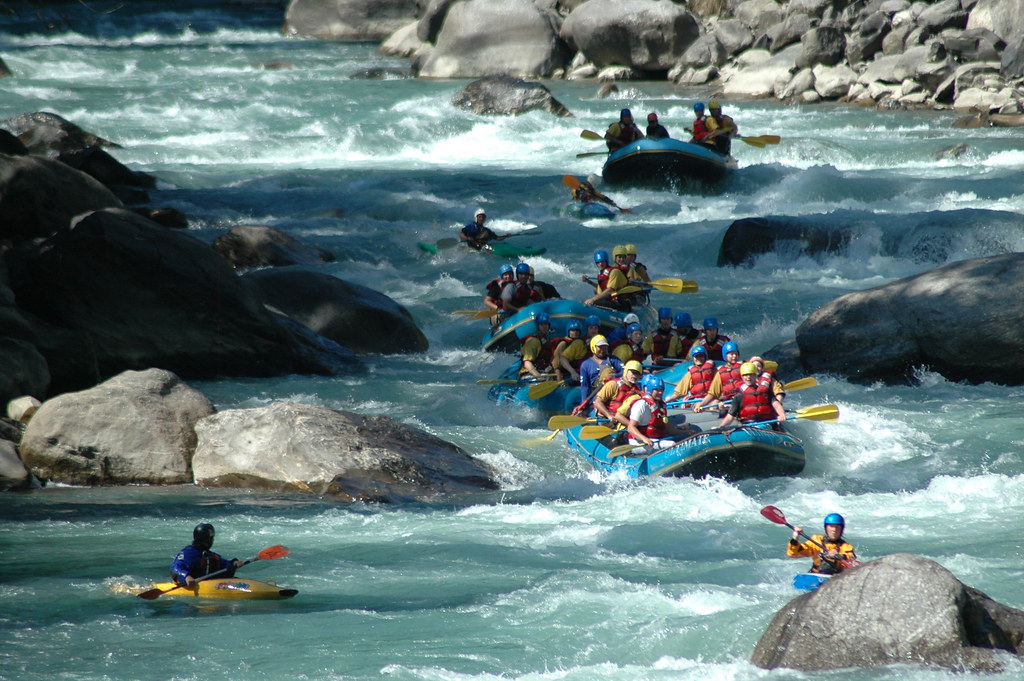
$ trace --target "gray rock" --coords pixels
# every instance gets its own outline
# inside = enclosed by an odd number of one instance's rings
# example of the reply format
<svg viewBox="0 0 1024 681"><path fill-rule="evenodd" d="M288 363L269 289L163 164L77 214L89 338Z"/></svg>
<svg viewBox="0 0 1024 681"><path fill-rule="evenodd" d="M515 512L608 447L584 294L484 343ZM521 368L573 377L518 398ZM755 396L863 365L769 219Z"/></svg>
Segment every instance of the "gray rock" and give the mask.
<svg viewBox="0 0 1024 681"><path fill-rule="evenodd" d="M801 41L802 37L812 28L811 18L807 15L800 13L788 15L784 21L769 28L766 34L769 39L770 51L776 52L790 45Z"/></svg>
<svg viewBox="0 0 1024 681"><path fill-rule="evenodd" d="M928 4L916 20L919 25L933 33L937 33L945 29L952 28L963 29L967 27L968 14L960 8L960 0L941 0L933 4Z"/></svg>
<svg viewBox="0 0 1024 681"><path fill-rule="evenodd" d="M720 66L725 63L729 56L723 46L713 34L705 34L696 39L683 54L675 68L686 69L690 68L697 69L709 66Z"/></svg>
<svg viewBox="0 0 1024 681"><path fill-rule="evenodd" d="M846 35L839 27L832 25L815 27L805 32L800 39L801 45L801 52L796 61L796 65L801 68L819 65L828 66L834 66L843 60L846 50Z"/></svg>
<svg viewBox="0 0 1024 681"><path fill-rule="evenodd" d="M412 22L392 33L379 47L382 53L404 58L418 59L421 54L427 54L432 47L430 43L422 41L417 37L417 22Z"/></svg>
<svg viewBox="0 0 1024 681"><path fill-rule="evenodd" d="M786 12L784 8L774 0L746 0L737 5L734 10L734 16L746 26L756 36L764 34L773 26L785 20Z"/></svg>
<svg viewBox="0 0 1024 681"><path fill-rule="evenodd" d="M813 68L814 80L814 89L823 99L839 99L848 95L853 84L857 82L857 74L844 63L833 66L818 65Z"/></svg>
<svg viewBox="0 0 1024 681"><path fill-rule="evenodd" d="M571 112L553 96L549 90L541 83L508 76L495 76L482 78L474 81L454 95L452 102L454 106L472 111L480 115L516 115L535 110L542 110L557 116L563 117L572 116Z"/></svg>
<svg viewBox="0 0 1024 681"><path fill-rule="evenodd" d="M994 33L987 29L978 28L967 30L954 35L944 35L940 39L945 48L952 58L961 63L972 62L999 61L1001 55L1006 47L1006 43Z"/></svg>
<svg viewBox="0 0 1024 681"><path fill-rule="evenodd" d="M213 248L236 269L269 266L283 266L299 264L311 265L335 261L334 255L321 249L307 246L281 231L265 225L237 225L213 241Z"/></svg>
<svg viewBox="0 0 1024 681"><path fill-rule="evenodd" d="M1003 52L1000 59L1000 72L1005 78L1012 79L1017 79L1024 78L1024 37L1023 37L1009 44Z"/></svg>
<svg viewBox="0 0 1024 681"><path fill-rule="evenodd" d="M416 325L409 311L387 296L372 289L321 273L289 268L284 270L256 270L245 275L244 280L253 284L268 305L318 334L359 353L400 354L422 352L428 350L428 340Z"/></svg>
<svg viewBox="0 0 1024 681"><path fill-rule="evenodd" d="M87 390L64 394L44 402L26 426L20 447L24 463L38 478L76 485L175 484L191 482L190 459L197 440L193 428L198 420L215 411L208 398L183 383L171 372L151 368L144 371L127 371Z"/></svg>
<svg viewBox="0 0 1024 681"><path fill-rule="evenodd" d="M442 27L450 7L456 0L426 0L417 23L416 36L423 42L435 43Z"/></svg>
<svg viewBox="0 0 1024 681"><path fill-rule="evenodd" d="M284 29L285 34L308 36L321 39L355 41L381 41L417 17L417 0L291 0L286 11Z"/></svg>
<svg viewBox="0 0 1024 681"><path fill-rule="evenodd" d="M1019 655L1024 632L1024 612L998 603L985 594L962 584L947 570L930 559L908 554L893 554L835 576L815 592L797 597L780 610L756 645L751 658L755 665L764 669L787 668L810 671L906 664L936 666L958 671L1000 671L1008 653Z"/></svg>
<svg viewBox="0 0 1024 681"><path fill-rule="evenodd" d="M738 19L728 19L717 22L713 33L728 55L735 55L750 47L754 41L754 37L750 30Z"/></svg>
<svg viewBox="0 0 1024 681"><path fill-rule="evenodd" d="M383 502L431 499L441 495L497 489L493 470L454 445L382 416L372 417L323 407L280 402L264 408L227 410L201 420L196 426L198 444L192 462L196 483L208 487L239 487L297 490L334 496L344 501Z"/></svg>
<svg viewBox="0 0 1024 681"><path fill-rule="evenodd" d="M784 101L789 101L802 96L806 92L814 89L815 85L814 75L812 69L806 67L799 70L782 90L777 93L777 97Z"/></svg>
<svg viewBox="0 0 1024 681"><path fill-rule="evenodd" d="M498 4L488 0L465 0L451 5L436 41L436 45L419 67L419 76L434 78L474 78L502 74L525 77L546 77L567 66L572 56L569 46L559 35L558 18L538 8L529 0L507 0Z"/></svg>
<svg viewBox="0 0 1024 681"><path fill-rule="evenodd" d="M21 460L15 443L5 439L0 439L0 491L7 491L25 489L30 485L31 475Z"/></svg>
<svg viewBox="0 0 1024 681"><path fill-rule="evenodd" d="M36 112L19 115L5 120L0 126L18 137L31 154L55 157L61 153L81 150L92 147L121 148L118 144L86 131L56 114L48 112Z"/></svg>
<svg viewBox="0 0 1024 681"><path fill-rule="evenodd" d="M870 59L882 49L884 39L891 29L891 24L888 14L881 12L876 12L868 17L858 26L857 31L847 37L847 48L846 57L850 66L855 67L859 63Z"/></svg>
<svg viewBox="0 0 1024 681"><path fill-rule="evenodd" d="M916 367L928 367L953 381L990 382L1007 385L1024 385L1024 367L1018 363L990 363L989 356L1017 357L1024 353L1024 337L1020 333L1020 320L1024 318L1024 298L1004 294L1021 288L1024 284L1024 252L1001 255L955 262L869 290L843 295L815 311L797 328L796 335L804 368L812 372L835 373L855 382L907 382ZM971 334L949 334L950 319L961 328L984 329L986 352L978 354Z"/></svg>
<svg viewBox="0 0 1024 681"><path fill-rule="evenodd" d="M979 0L971 9L967 25L967 29L978 28L984 28L992 31L1009 44L1015 43L1024 38L1024 0Z"/></svg>
<svg viewBox="0 0 1024 681"><path fill-rule="evenodd" d="M727 96L766 97L781 92L790 81L792 73L797 70L796 61L802 50L801 45L792 45L763 61L738 68L727 67L722 69L723 91ZM743 56L749 55L755 50L748 50Z"/></svg>
<svg viewBox="0 0 1024 681"><path fill-rule="evenodd" d="M700 27L695 17L681 5L653 0L590 0L580 6L567 17L561 28L563 38L575 45L598 67L618 65L649 72L666 72L671 69L700 33Z"/></svg>
<svg viewBox="0 0 1024 681"><path fill-rule="evenodd" d="M95 179L58 161L36 156L15 156L0 154L0 239L8 239L17 242L48 236L70 229L72 219L80 214L106 208L121 207L122 203L112 192Z"/></svg>

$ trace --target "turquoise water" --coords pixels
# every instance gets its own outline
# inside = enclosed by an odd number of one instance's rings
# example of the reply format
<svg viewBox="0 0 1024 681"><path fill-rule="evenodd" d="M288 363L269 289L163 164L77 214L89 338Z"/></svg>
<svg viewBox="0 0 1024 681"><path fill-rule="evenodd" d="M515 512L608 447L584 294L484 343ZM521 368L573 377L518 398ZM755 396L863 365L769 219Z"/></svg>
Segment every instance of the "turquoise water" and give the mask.
<svg viewBox="0 0 1024 681"><path fill-rule="evenodd" d="M379 289L408 307L432 343L423 355L369 358L366 375L193 382L223 409L261 405L284 399L395 417L457 443L499 469L503 489L465 502L390 508L339 505L325 499L180 488L77 489L60 487L0 496L0 679L208 679L241 674L250 679L720 680L816 676L754 669L746 660L772 615L795 594L788 583L804 563L783 558L788 532L757 513L769 503L809 530L830 510L847 516L849 537L865 560L903 550L929 557L1001 602L1024 609L1021 575L1024 486L1020 408L1024 388L956 385L924 370L916 387L854 386L830 376L788 398L793 407L835 402L843 413L840 423L794 422L808 452L808 467L798 478L761 481L627 480L595 474L558 440L546 442L543 414L491 405L477 379L497 376L513 358L479 351L484 323L453 320L450 310L475 308L500 262L456 249L428 257L414 243L451 237L480 204L497 231L541 233L517 239L549 250L529 263L567 297L582 297L593 249L632 241L654 275L698 280L699 294L655 294L653 304L716 317L747 355L788 339L807 314L832 298L963 258L1024 250L1024 234L991 216L993 210L1024 213L1024 139L1013 129L954 130L952 112L878 112L833 106L787 107L771 102L728 103L744 134L781 134L782 144L761 149L735 143L740 169L717 193L605 190L633 214L581 223L559 215L568 195L560 176L599 173L600 159L575 157L600 146L579 138L581 129L603 130L621 106L657 111L671 133L681 130L697 91L680 91L663 83L625 83L620 99L598 100L595 83L547 83L576 116L478 117L449 105L465 81L363 80L353 77L366 68L404 69L403 61L380 57L373 45L344 45L282 38L279 14L267 8L199 10L184 2L158 15L130 14L149 2L101 16L72 3L52 31L22 12L0 38L0 54L17 76L2 81L0 117L47 109L124 146L116 158L161 180L152 202L185 210L197 238L210 241L234 224L268 223L339 257L319 270ZM282 542L292 555L246 567L244 574L301 590L291 602L205 605L135 599L110 587L157 580L200 519L218 525L217 549L242 559ZM783 252L763 256L750 268L715 267L720 238L733 219L766 215L815 216L859 226L850 252L814 258ZM897 667L829 674L843 680L957 678L945 672ZM934 154L964 140L970 149L958 159L937 161ZM1019 664L1001 676L1019 679Z"/></svg>

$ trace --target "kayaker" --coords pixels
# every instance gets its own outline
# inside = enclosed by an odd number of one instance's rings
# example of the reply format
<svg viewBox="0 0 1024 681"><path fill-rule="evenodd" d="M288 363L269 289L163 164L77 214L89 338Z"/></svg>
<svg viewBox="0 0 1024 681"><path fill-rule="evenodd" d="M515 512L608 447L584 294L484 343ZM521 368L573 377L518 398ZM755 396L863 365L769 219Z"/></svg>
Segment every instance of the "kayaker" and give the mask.
<svg viewBox="0 0 1024 681"><path fill-rule="evenodd" d="M610 125L605 135L605 140L610 151L614 151L632 142L643 138L643 133L636 125L633 119L630 109L625 108L620 111L620 119L614 123Z"/></svg>
<svg viewBox="0 0 1024 681"><path fill-rule="evenodd" d="M623 248L626 256L625 263L629 269L627 276L630 281L635 281L650 282L651 280L646 266L637 261L637 248L635 244L625 244Z"/></svg>
<svg viewBox="0 0 1024 681"><path fill-rule="evenodd" d="M681 358L688 357L692 347L700 336L700 331L692 326L692 317L688 312L680 311L675 316L673 320L673 326L676 332L677 340L679 344L675 356Z"/></svg>
<svg viewBox="0 0 1024 681"><path fill-rule="evenodd" d="M530 284L530 265L520 262L514 269L516 280L504 286L501 293L502 307L507 313L514 314L532 303L543 300L543 295L537 288Z"/></svg>
<svg viewBox="0 0 1024 681"><path fill-rule="evenodd" d="M607 339L600 334L593 337L590 341L591 356L582 362L579 370L581 390L581 402L572 412L576 415L589 411L591 405L597 391L604 383L604 377L612 378L620 376L623 371L623 363L617 358L609 355L609 345Z"/></svg>
<svg viewBox="0 0 1024 681"><path fill-rule="evenodd" d="M664 359L672 359L677 356L670 353L678 348L678 342L675 331L672 326L672 310L668 307L659 307L658 312L658 319L659 325L652 333L647 335L643 342L643 351L650 356L650 360L652 364L663 366L670 366L675 363Z"/></svg>
<svg viewBox="0 0 1024 681"><path fill-rule="evenodd" d="M503 240L506 236L499 236L491 230L484 226L486 219L486 213L483 208L478 208L474 214L474 222L466 224L460 232L459 237L474 249L479 250L488 242L494 240Z"/></svg>
<svg viewBox="0 0 1024 681"><path fill-rule="evenodd" d="M695 345L692 349L692 362L683 377L678 383L667 401L672 402L678 399L693 399L705 397L715 375L715 364L708 359L708 353L703 346Z"/></svg>
<svg viewBox="0 0 1024 681"><path fill-rule="evenodd" d="M770 381L761 380L756 366L748 362L741 365L740 372L743 382L738 393L733 396L727 413L721 421L720 426L725 427L732 425L737 420L743 424L756 422L773 421L784 422L787 418L782 404L772 392Z"/></svg>
<svg viewBox="0 0 1024 681"><path fill-rule="evenodd" d="M552 358L552 364L555 369L556 376L559 380L563 380L567 377L574 382L580 382L579 369L583 361L591 354L588 345L582 337L583 324L578 320L574 319L567 322L567 337L556 339Z"/></svg>
<svg viewBox="0 0 1024 681"><path fill-rule="evenodd" d="M599 271L596 283L590 280L589 276L583 275L583 281L595 285L595 295L585 300L584 305L598 305L615 309L622 309L629 310L630 305L627 301L618 299L617 292L628 285L628 280L624 271L617 267L609 266L607 251L599 250L594 254L594 261Z"/></svg>
<svg viewBox="0 0 1024 681"><path fill-rule="evenodd" d="M640 389L638 383L643 373L642 364L632 359L623 365L622 377L617 381L609 380L598 390L593 399L594 410L612 423L624 427L628 425L628 418L618 413L618 409L630 395L640 394Z"/></svg>
<svg viewBox="0 0 1024 681"><path fill-rule="evenodd" d="M531 375L538 379L545 379L544 373L551 368L551 364L553 349L549 342L548 335L550 331L550 319L548 313L542 312L533 316L537 331L523 338L521 346L521 358L520 377Z"/></svg>
<svg viewBox="0 0 1024 681"><path fill-rule="evenodd" d="M631 323L627 328L627 333L626 338L611 344L610 348L612 353L625 363L634 360L642 363L646 359L647 355L643 348L643 344L644 336L642 326L638 323Z"/></svg>
<svg viewBox="0 0 1024 681"><path fill-rule="evenodd" d="M573 201L580 203L589 203L597 201L608 204L615 208L620 208L611 198L599 191L588 181L582 181L572 191Z"/></svg>
<svg viewBox="0 0 1024 681"><path fill-rule="evenodd" d="M854 547L842 536L845 529L845 520L839 513L830 513L823 519L824 535L812 535L809 541L801 543L800 538L802 531L801 527L794 527L792 535L787 545L787 556L795 558L802 557L812 557L813 565L809 572L821 574L836 574L850 567L850 562L857 561Z"/></svg>
<svg viewBox="0 0 1024 681"><path fill-rule="evenodd" d="M486 287L486 295L483 302L484 306L495 311L501 311L503 303L501 297L501 292L505 285L512 283L514 276L514 268L510 265L506 263L499 266L499 277L488 283Z"/></svg>
<svg viewBox="0 0 1024 681"><path fill-rule="evenodd" d="M670 136L666 128L660 124L657 114L653 112L648 114L647 119L646 138L651 139L668 139Z"/></svg>
<svg viewBox="0 0 1024 681"><path fill-rule="evenodd" d="M689 143L703 143L709 133L706 122L705 115L705 105L701 102L695 102L694 107L695 120L692 125L692 137Z"/></svg>
<svg viewBox="0 0 1024 681"><path fill-rule="evenodd" d="M626 417L630 444L652 446L658 449L675 445L677 441L668 438L689 435L690 429L683 430L668 422L668 411L663 399L665 384L662 378L653 374L645 374L640 381L641 395L629 397L617 411Z"/></svg>
<svg viewBox="0 0 1024 681"><path fill-rule="evenodd" d="M193 530L193 542L179 551L170 567L170 575L175 584L191 587L197 579L222 570L225 577L232 577L236 568L242 565L244 561L237 559L229 560L210 550L213 544L215 535L214 527L208 523L199 523Z"/></svg>
<svg viewBox="0 0 1024 681"><path fill-rule="evenodd" d="M719 333L719 323L716 317L710 316L703 320L702 326L703 330L696 344L702 345L708 353L708 359L715 361L724 361L722 350L724 344L730 341L729 337Z"/></svg>
<svg viewBox="0 0 1024 681"><path fill-rule="evenodd" d="M732 397L739 391L743 383L740 371L742 365L738 345L731 341L723 345L724 363L716 368L716 373L706 396L692 409L699 413L707 406L714 402L722 402L731 401Z"/></svg>
<svg viewBox="0 0 1024 681"><path fill-rule="evenodd" d="M738 128L733 119L727 115L723 115L720 103L714 100L708 104L709 115L705 120L708 132L704 143L713 142L717 151L728 156L731 151L731 140L738 132Z"/></svg>

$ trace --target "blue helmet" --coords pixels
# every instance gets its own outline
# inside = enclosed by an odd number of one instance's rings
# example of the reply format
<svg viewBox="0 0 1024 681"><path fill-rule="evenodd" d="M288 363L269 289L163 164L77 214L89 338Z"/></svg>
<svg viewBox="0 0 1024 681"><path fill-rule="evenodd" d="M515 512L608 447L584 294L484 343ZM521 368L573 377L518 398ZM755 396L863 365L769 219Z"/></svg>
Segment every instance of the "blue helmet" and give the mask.
<svg viewBox="0 0 1024 681"><path fill-rule="evenodd" d="M603 250L599 250L594 253L594 262L597 263L605 262L609 262L609 257L607 251Z"/></svg>
<svg viewBox="0 0 1024 681"><path fill-rule="evenodd" d="M627 335L629 335L636 331L642 332L643 330L640 324L636 323L631 323L626 327L626 331Z"/></svg>
<svg viewBox="0 0 1024 681"><path fill-rule="evenodd" d="M550 318L548 313L542 312L535 315L534 319L537 324L550 324Z"/></svg>
<svg viewBox="0 0 1024 681"><path fill-rule="evenodd" d="M632 117L631 111L627 108L623 108L620 112L620 118L631 117Z"/></svg>
<svg viewBox="0 0 1024 681"><path fill-rule="evenodd" d="M499 267L499 276L503 276L504 274L508 273L510 274L514 272L514 268L509 264L505 263Z"/></svg>
<svg viewBox="0 0 1024 681"><path fill-rule="evenodd" d="M517 275L522 274L530 274L530 266L526 263L518 263L515 268L515 272Z"/></svg>
<svg viewBox="0 0 1024 681"><path fill-rule="evenodd" d="M662 307L658 309L658 316L659 320L662 319L672 319L672 313L671 308L667 307Z"/></svg>
<svg viewBox="0 0 1024 681"><path fill-rule="evenodd" d="M841 527L845 528L845 522L844 517L837 513L829 513L824 519L824 525L838 525Z"/></svg>
<svg viewBox="0 0 1024 681"><path fill-rule="evenodd" d="M574 319L569 321L566 327L567 332L574 330L582 332L582 323L578 320Z"/></svg>
<svg viewBox="0 0 1024 681"><path fill-rule="evenodd" d="M674 319L674 325L678 328L688 328L692 327L692 320L691 315L687 312L678 312Z"/></svg>
<svg viewBox="0 0 1024 681"><path fill-rule="evenodd" d="M703 103L701 102L696 102L693 107L695 112L700 112L704 111L705 107Z"/></svg>
<svg viewBox="0 0 1024 681"><path fill-rule="evenodd" d="M591 315L586 318L585 322L587 326L600 326L601 324L600 319L595 315Z"/></svg>
<svg viewBox="0 0 1024 681"><path fill-rule="evenodd" d="M731 341L723 345L722 350L722 356L725 357L731 352L739 353L738 345L734 342Z"/></svg>
<svg viewBox="0 0 1024 681"><path fill-rule="evenodd" d="M652 392L659 389L664 389L665 385L664 380L659 376L652 374L647 374L641 379L640 383L641 389L648 394L654 393Z"/></svg>
<svg viewBox="0 0 1024 681"><path fill-rule="evenodd" d="M708 355L706 348L701 345L696 345L692 347L691 355L694 359L698 355L704 355L706 359Z"/></svg>
<svg viewBox="0 0 1024 681"><path fill-rule="evenodd" d="M716 329L720 326L716 317L708 317L703 320L703 329L717 328Z"/></svg>

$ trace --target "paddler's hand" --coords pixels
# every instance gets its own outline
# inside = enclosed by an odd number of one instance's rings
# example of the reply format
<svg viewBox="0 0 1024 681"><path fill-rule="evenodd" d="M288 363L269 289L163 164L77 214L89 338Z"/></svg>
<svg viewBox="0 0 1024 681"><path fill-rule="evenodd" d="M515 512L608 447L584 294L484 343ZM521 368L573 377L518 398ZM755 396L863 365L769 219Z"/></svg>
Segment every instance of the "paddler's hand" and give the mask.
<svg viewBox="0 0 1024 681"><path fill-rule="evenodd" d="M243 561L239 559L235 559L232 563L232 564L234 568L238 568L244 565L244 561Z"/></svg>
<svg viewBox="0 0 1024 681"><path fill-rule="evenodd" d="M195 581L195 580L191 575L187 575L185 579L185 587L190 588L194 585Z"/></svg>
<svg viewBox="0 0 1024 681"><path fill-rule="evenodd" d="M793 529L792 538L791 536L792 541L797 542L799 541L800 536L802 532L802 528L795 526Z"/></svg>

